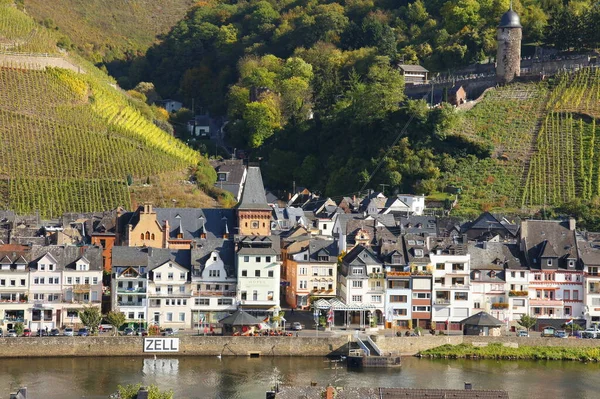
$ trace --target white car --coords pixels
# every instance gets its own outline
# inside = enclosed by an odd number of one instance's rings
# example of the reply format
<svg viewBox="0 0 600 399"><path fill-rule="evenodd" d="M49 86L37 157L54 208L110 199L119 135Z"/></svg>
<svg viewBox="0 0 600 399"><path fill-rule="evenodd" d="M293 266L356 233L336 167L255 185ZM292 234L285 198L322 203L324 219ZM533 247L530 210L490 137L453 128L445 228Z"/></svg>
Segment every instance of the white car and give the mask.
<svg viewBox="0 0 600 399"><path fill-rule="evenodd" d="M291 326L291 329L297 331L298 331L302 330L302 326L300 322L293 322Z"/></svg>
<svg viewBox="0 0 600 399"><path fill-rule="evenodd" d="M16 330L12 329L8 330L8 331L6 336L9 337L17 337L17 335Z"/></svg>
<svg viewBox="0 0 600 399"><path fill-rule="evenodd" d="M71 328L68 327L64 329L63 334L65 336L74 336L74 330Z"/></svg>

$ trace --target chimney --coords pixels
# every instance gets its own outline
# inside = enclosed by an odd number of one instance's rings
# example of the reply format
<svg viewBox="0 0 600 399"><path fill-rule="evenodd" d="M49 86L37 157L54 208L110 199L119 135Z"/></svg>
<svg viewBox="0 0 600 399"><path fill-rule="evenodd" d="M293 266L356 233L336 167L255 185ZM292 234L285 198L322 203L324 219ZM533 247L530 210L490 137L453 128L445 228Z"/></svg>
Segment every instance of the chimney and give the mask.
<svg viewBox="0 0 600 399"><path fill-rule="evenodd" d="M168 220L164 220L163 231L163 243L162 247L165 248L169 248L169 244L168 242L170 235L170 229L169 222Z"/></svg>
<svg viewBox="0 0 600 399"><path fill-rule="evenodd" d="M472 383L468 382L465 382L464 385L464 389L467 390L472 390Z"/></svg>
<svg viewBox="0 0 600 399"><path fill-rule="evenodd" d="M487 250L487 241L483 241L482 244L482 249Z"/></svg>
<svg viewBox="0 0 600 399"><path fill-rule="evenodd" d="M575 231L576 224L576 220L572 217L570 217L569 220L569 230L571 231Z"/></svg>

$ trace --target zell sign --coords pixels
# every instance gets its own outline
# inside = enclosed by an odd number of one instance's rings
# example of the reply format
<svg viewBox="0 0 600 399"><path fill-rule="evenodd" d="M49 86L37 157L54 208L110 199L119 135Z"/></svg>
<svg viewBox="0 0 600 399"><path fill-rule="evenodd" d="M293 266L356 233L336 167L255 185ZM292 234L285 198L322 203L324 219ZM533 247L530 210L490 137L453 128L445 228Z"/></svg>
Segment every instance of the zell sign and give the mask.
<svg viewBox="0 0 600 399"><path fill-rule="evenodd" d="M151 338L145 337L143 342L144 344L144 352L179 352L179 338Z"/></svg>

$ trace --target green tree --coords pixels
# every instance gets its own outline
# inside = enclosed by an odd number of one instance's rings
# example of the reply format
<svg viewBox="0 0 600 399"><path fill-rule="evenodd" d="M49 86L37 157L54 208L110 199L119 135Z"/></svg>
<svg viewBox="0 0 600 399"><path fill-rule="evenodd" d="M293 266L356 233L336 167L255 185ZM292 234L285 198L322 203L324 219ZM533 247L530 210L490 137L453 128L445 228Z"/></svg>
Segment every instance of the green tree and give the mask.
<svg viewBox="0 0 600 399"><path fill-rule="evenodd" d="M21 336L23 334L24 330L24 324L21 322L17 322L14 327L15 331L17 335L17 336Z"/></svg>
<svg viewBox="0 0 600 399"><path fill-rule="evenodd" d="M102 319L102 315L98 307L91 306L83 307L83 310L79 312L79 317L83 325L87 327L91 332L93 334L97 334L98 328L100 324Z"/></svg>
<svg viewBox="0 0 600 399"><path fill-rule="evenodd" d="M261 146L265 139L271 136L278 125L277 111L273 106L262 102L251 102L246 105L243 117L248 130L248 140L250 147L257 148Z"/></svg>
<svg viewBox="0 0 600 399"><path fill-rule="evenodd" d="M119 328L124 324L126 319L124 314L121 312L115 311L111 311L106 315L106 319L108 322L113 328L113 335L117 335Z"/></svg>
<svg viewBox="0 0 600 399"><path fill-rule="evenodd" d="M143 386L140 384L130 384L125 386L118 385L117 389L118 393L118 397L121 399L137 399L139 390ZM172 391L161 392L159 388L155 385L151 385L147 387L148 393L148 399L173 399L174 395Z"/></svg>
<svg viewBox="0 0 600 399"><path fill-rule="evenodd" d="M533 327L534 327L537 322L537 318L523 314L519 320L517 322L519 325L523 327L528 331Z"/></svg>

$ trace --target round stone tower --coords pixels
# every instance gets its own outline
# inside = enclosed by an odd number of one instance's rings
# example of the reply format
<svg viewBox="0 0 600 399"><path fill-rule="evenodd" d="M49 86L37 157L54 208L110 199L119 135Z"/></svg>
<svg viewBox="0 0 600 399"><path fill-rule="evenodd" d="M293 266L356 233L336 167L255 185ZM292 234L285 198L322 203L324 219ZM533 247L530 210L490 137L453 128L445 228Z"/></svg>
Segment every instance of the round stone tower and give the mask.
<svg viewBox="0 0 600 399"><path fill-rule="evenodd" d="M520 76L521 43L522 37L522 28L519 15L512 9L512 3L511 8L503 15L497 30L497 50L496 69L497 81L504 84L512 81L515 76Z"/></svg>

